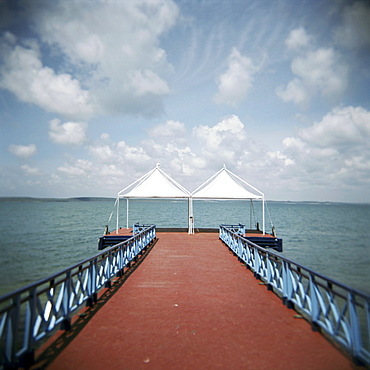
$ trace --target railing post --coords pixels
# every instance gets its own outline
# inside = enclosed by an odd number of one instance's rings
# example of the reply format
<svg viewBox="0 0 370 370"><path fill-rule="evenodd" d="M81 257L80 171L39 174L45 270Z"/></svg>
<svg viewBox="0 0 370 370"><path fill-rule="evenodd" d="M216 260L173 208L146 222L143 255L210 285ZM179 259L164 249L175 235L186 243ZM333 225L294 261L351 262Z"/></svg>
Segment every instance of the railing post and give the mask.
<svg viewBox="0 0 370 370"><path fill-rule="evenodd" d="M26 316L24 326L23 343L23 347L27 350L22 355L20 359L20 363L22 367L26 368L30 368L34 363L34 344L33 327L35 319L36 299L36 287L35 287L29 291L29 299L26 305Z"/></svg>
<svg viewBox="0 0 370 370"><path fill-rule="evenodd" d="M61 324L61 330L64 330L69 331L71 328L70 306L71 288L71 272L69 269L66 274L66 279L63 285L63 298L62 302L63 308L63 314L64 318Z"/></svg>
<svg viewBox="0 0 370 370"><path fill-rule="evenodd" d="M243 247L242 244L242 239L240 238L238 238L237 253L238 256L241 261L242 259L243 252L242 254Z"/></svg>
<svg viewBox="0 0 370 370"><path fill-rule="evenodd" d="M113 259L112 253L114 253L111 251L107 253L109 254L108 255L104 264L104 284L105 288L111 288L111 275Z"/></svg>
<svg viewBox="0 0 370 370"><path fill-rule="evenodd" d="M351 337L351 343L352 355L355 362L357 363L361 362L359 359L359 355L362 343L361 338L359 321L356 308L356 303L355 298L351 292L348 293L348 298L347 298L349 306L350 325Z"/></svg>
<svg viewBox="0 0 370 370"><path fill-rule="evenodd" d="M293 289L292 278L290 272L290 265L287 261L283 261L283 303L289 308L293 308L293 303L291 302Z"/></svg>
<svg viewBox="0 0 370 370"><path fill-rule="evenodd" d="M272 278L272 265L271 261L269 257L269 255L266 251L266 278L267 288L268 290L272 290L272 284L271 286Z"/></svg>
<svg viewBox="0 0 370 370"><path fill-rule="evenodd" d="M20 308L20 296L18 295L12 299L13 307L10 313L10 317L7 321L8 330L8 335L6 343L5 355L10 364L13 364L15 361L16 357L15 357L17 345L18 331L19 320Z"/></svg>
<svg viewBox="0 0 370 370"><path fill-rule="evenodd" d="M309 287L311 302L311 329L314 331L319 331L319 326L318 322L320 314L320 310L319 301L317 294L315 280L314 276L311 273L310 276L309 283L310 287Z"/></svg>
<svg viewBox="0 0 370 370"><path fill-rule="evenodd" d="M30 294L29 296L30 298L27 304L26 312L25 331L24 335L25 341L24 345L28 348L33 348L34 342L33 328L35 320L36 314L35 315L36 309L36 287L35 287L30 290Z"/></svg>
<svg viewBox="0 0 370 370"><path fill-rule="evenodd" d="M254 274L257 279L258 278L260 277L260 258L257 248L253 247L254 255L254 266L253 264Z"/></svg>
<svg viewBox="0 0 370 370"><path fill-rule="evenodd" d="M93 306L96 301L96 286L97 282L96 281L97 275L96 270L97 260L95 257L94 259L90 261L89 272L88 297L89 295L86 305L91 307L92 306Z"/></svg>

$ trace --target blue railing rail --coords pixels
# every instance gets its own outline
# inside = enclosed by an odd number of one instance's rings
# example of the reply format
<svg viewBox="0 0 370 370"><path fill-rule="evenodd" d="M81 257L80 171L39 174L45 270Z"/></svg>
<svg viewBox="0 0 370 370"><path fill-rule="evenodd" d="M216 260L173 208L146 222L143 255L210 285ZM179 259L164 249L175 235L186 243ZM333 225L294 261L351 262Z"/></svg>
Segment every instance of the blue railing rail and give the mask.
<svg viewBox="0 0 370 370"><path fill-rule="evenodd" d="M146 225L142 230L131 238L113 246L94 256L44 279L8 294L0 298L0 369L19 366L24 367L31 365L34 359L34 353L41 341L51 335L57 329L70 330L72 317L80 309L85 306L91 306L97 301L98 293L103 287L110 287L112 278L123 276L124 270L156 238L156 232L155 225Z"/></svg>
<svg viewBox="0 0 370 370"><path fill-rule="evenodd" d="M335 280L331 279L282 256L277 253L254 244L242 236L240 232L234 232L238 225L220 225L220 238L246 266L254 273L255 277L265 283L268 289L273 291L282 298L283 302L289 308L293 308L311 323L312 330L318 330L331 340L335 342L351 355L355 363L370 367L370 295L347 286Z"/></svg>
<svg viewBox="0 0 370 370"><path fill-rule="evenodd" d="M245 235L246 230L245 225L241 224L234 225L230 224L223 224L225 225L220 225L222 226L228 230L235 233L236 234L243 236Z"/></svg>
<svg viewBox="0 0 370 370"><path fill-rule="evenodd" d="M137 235L138 234L144 230L151 227L152 226L154 226L150 224L144 225L146 224L141 225L138 223L137 223L133 225L133 235Z"/></svg>

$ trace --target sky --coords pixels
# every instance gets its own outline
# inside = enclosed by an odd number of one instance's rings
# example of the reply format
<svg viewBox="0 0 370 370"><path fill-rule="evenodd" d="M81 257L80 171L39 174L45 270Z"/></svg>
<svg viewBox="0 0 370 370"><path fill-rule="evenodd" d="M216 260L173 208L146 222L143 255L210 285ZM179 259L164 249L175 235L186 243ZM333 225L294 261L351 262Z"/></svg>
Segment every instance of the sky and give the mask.
<svg viewBox="0 0 370 370"><path fill-rule="evenodd" d="M370 202L370 2L337 0L173 0L83 0L53 1L0 0L0 196L63 197L115 197L118 192L160 163L161 169L191 192L224 166L266 194L266 199L300 201Z"/></svg>

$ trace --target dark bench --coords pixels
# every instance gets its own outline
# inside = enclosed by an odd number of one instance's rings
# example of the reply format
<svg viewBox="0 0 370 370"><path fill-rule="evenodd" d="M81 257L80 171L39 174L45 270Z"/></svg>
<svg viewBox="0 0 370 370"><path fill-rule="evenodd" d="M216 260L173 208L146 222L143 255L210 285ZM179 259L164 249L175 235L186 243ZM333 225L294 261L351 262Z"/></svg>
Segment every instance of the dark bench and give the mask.
<svg viewBox="0 0 370 370"><path fill-rule="evenodd" d="M271 248L279 252L283 251L282 239L273 237L254 237L247 236L246 239L264 248Z"/></svg>
<svg viewBox="0 0 370 370"><path fill-rule="evenodd" d="M129 239L132 238L132 235L106 235L104 236L99 238L98 246L98 250L102 250L108 247L110 247Z"/></svg>

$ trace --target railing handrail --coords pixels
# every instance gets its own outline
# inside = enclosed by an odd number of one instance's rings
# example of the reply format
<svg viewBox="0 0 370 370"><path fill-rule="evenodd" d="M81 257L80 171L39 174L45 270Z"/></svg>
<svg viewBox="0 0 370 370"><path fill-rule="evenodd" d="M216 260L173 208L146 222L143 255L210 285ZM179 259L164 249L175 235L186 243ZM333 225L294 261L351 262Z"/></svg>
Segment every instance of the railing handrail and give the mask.
<svg viewBox="0 0 370 370"><path fill-rule="evenodd" d="M33 354L39 340L48 336L60 325L65 329L69 330L72 317L75 311L81 308L83 304L90 306L96 302L97 294L104 286L109 287L111 283L110 279L115 276L122 276L126 267L155 239L155 225L145 225L144 227L137 225L141 231L129 238L59 272L0 297L0 368L18 366L22 360L28 362L27 366L32 365Z"/></svg>
<svg viewBox="0 0 370 370"><path fill-rule="evenodd" d="M254 272L255 276L265 282L269 290L272 290L283 299L283 303L301 313L311 322L313 330L321 329L333 340L350 353L355 362L369 366L370 362L370 295L339 282L280 255L276 252L266 249L252 242L234 230L237 225L220 225L220 239Z"/></svg>
<svg viewBox="0 0 370 370"><path fill-rule="evenodd" d="M106 254L113 250L118 248L124 244L128 244L134 238L138 235L133 235L132 237L122 242L116 244L108 248L104 249L104 251L96 254L88 258L62 270L45 278L42 278L35 282L31 283L13 291L6 294L0 297L0 305L4 301L9 299L18 294L24 293L32 288L42 285L74 269L100 257L101 256ZM148 228L154 225L146 225Z"/></svg>
<svg viewBox="0 0 370 370"><path fill-rule="evenodd" d="M234 233L235 237L243 239L249 244L260 251L276 257L281 260L294 265L318 277L323 280L325 280L346 290L354 293L365 298L370 299L370 295L362 291L345 284L333 278L331 278L321 273L315 271L311 269L280 254L276 252L271 249L267 249L258 245L247 238L236 233ZM219 226L228 230L230 226L234 227L238 225L223 225L225 224Z"/></svg>

